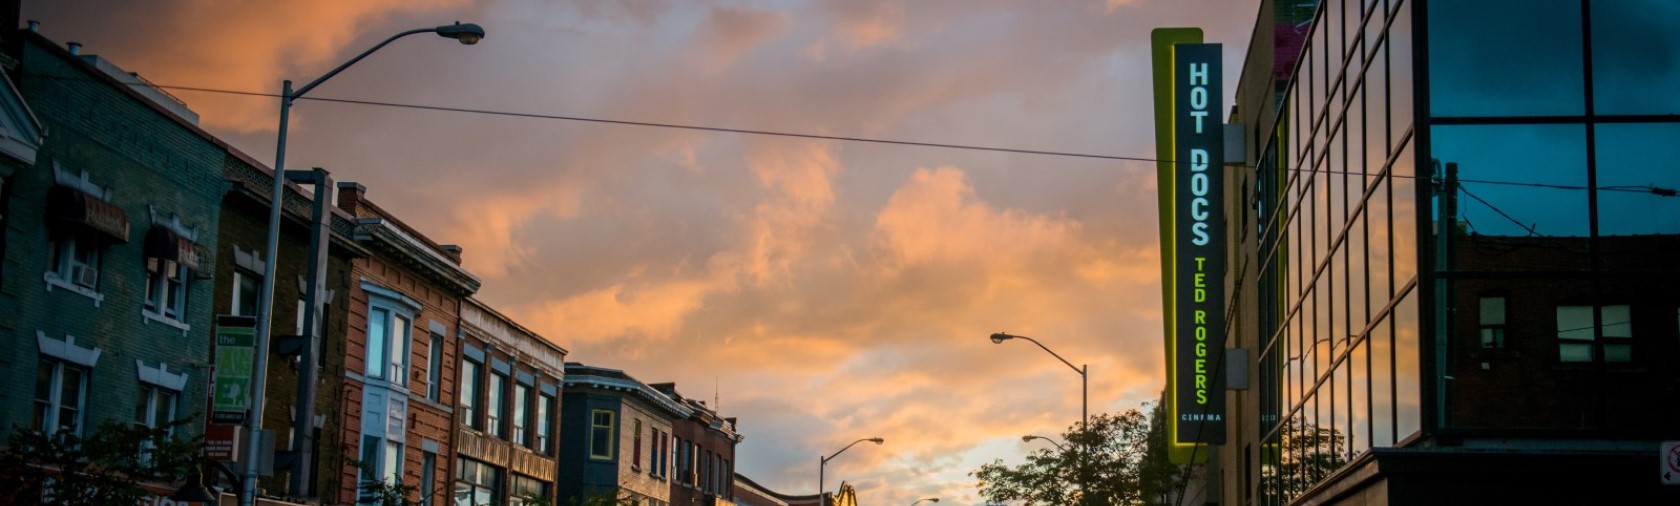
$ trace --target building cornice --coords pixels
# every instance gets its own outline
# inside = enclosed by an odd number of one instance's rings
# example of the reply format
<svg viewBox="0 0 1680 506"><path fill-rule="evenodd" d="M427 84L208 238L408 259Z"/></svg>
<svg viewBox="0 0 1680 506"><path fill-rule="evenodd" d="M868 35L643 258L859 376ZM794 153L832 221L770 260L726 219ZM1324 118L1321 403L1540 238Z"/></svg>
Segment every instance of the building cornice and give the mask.
<svg viewBox="0 0 1680 506"><path fill-rule="evenodd" d="M355 239L398 260L404 266L441 285L457 295L465 297L474 293L481 287L482 281L449 259L444 257L405 231L382 218L362 218L357 221L354 234Z"/></svg>

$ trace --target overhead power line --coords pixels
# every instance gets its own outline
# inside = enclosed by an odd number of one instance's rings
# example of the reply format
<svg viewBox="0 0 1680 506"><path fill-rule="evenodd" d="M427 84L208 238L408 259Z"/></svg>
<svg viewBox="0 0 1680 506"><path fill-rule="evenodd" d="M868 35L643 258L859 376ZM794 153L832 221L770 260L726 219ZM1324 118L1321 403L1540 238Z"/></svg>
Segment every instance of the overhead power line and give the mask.
<svg viewBox="0 0 1680 506"><path fill-rule="evenodd" d="M967 150L1033 155L1126 161L1177 163L1173 160L1148 157L947 143L815 134L783 131L709 126L550 114L354 99L305 96L298 100L456 113L632 126L795 138ZM123 83L135 87L149 87L161 89L258 97L281 98L281 94L273 93L166 84L149 83ZM1461 179L1460 182L1570 190L1591 190L1586 186L1549 184L1513 181ZM1664 197L1676 197L1676 189L1653 186L1604 186L1597 190L1633 193L1647 193ZM1367 177L1374 174L1363 172L1283 168L1289 172L1312 173ZM26 76L74 81L103 82L86 78L30 73ZM1391 174L1391 177L1417 179L1427 176ZM1252 169L1257 166L1245 164L1230 164Z"/></svg>

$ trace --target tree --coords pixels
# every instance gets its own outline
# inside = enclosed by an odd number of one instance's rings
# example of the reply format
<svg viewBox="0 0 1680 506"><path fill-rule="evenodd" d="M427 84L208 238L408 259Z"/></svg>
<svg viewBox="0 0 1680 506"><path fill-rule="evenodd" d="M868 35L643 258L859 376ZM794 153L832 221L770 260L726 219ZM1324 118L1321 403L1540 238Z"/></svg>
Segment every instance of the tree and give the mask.
<svg viewBox="0 0 1680 506"><path fill-rule="evenodd" d="M1062 434L1066 444L1059 448L1045 448L1028 455L1025 463L1009 467L1000 459L982 466L970 474L979 480L978 487L983 498L990 502L1019 502L1028 505L1122 505L1141 504L1162 497L1161 493L1172 485L1177 468L1166 460L1165 431L1160 425L1161 410L1157 406L1148 417L1136 409L1116 414L1097 414L1086 429L1076 424Z"/></svg>
<svg viewBox="0 0 1680 506"><path fill-rule="evenodd" d="M16 428L8 435L5 448L0 449L0 504L46 504L60 506L135 504L153 494L142 485L146 483L169 485L177 483L196 470L203 445L202 436L186 437L171 436L171 428L184 425L192 416L163 427L147 427L108 420L85 438L65 429L51 435L32 429Z"/></svg>

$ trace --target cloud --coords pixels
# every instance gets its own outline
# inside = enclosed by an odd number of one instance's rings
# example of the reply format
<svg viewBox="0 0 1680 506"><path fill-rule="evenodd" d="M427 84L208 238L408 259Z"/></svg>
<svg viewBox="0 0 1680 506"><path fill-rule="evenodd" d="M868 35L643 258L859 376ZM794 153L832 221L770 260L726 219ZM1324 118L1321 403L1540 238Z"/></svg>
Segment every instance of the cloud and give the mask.
<svg viewBox="0 0 1680 506"><path fill-rule="evenodd" d="M745 54L768 41L785 34L793 27L792 18L787 13L738 7L720 7L711 7L709 15L696 38L696 42L706 56L702 65L707 73L717 73L728 67Z"/></svg>

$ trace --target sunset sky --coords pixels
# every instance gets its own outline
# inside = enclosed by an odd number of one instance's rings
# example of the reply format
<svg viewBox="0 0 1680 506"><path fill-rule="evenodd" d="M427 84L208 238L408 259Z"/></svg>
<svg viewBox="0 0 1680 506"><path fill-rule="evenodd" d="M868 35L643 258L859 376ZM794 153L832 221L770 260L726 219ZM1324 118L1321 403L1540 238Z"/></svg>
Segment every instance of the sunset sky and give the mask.
<svg viewBox="0 0 1680 506"><path fill-rule="evenodd" d="M773 137L304 101L293 109L288 168L324 167L338 180L365 183L369 198L441 243L461 244L467 267L485 281L478 297L570 351L569 360L625 370L646 383L674 381L687 397L719 400L723 414L741 418L737 470L784 494L816 492L818 458L859 438L884 436L886 444L855 447L827 468L828 486L853 482L864 505L894 505L939 496L944 504L978 504L971 470L997 457L1013 463L1043 443L1022 444L1021 434L1059 434L1080 416L1079 377L1024 341L993 345L985 336L1000 331L1033 336L1076 364L1089 363L1091 412L1131 409L1155 398L1164 384L1154 163ZM1231 96L1258 5L1222 0L953 1L429 0L243 2L175 0L151 2L33 1L22 10L52 40L72 42L158 84L274 93L284 78L303 84L394 32L458 21L483 24L488 38L474 47L423 34L393 44L314 91L311 96L554 115L1153 158L1149 32L1159 26L1202 26L1209 41L1226 43L1226 96ZM273 162L278 99L171 90L203 116L200 125L264 163Z"/></svg>

